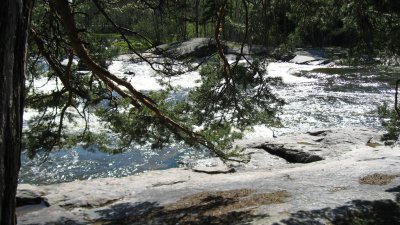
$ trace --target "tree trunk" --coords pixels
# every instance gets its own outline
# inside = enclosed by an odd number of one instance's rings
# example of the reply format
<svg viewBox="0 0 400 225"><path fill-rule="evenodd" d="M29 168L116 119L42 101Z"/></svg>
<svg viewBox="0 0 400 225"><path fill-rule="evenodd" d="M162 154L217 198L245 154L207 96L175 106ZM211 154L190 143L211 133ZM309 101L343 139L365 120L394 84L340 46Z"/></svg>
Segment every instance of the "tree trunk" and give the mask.
<svg viewBox="0 0 400 225"><path fill-rule="evenodd" d="M263 22L264 28L263 32L264 34L264 40L263 44L268 47L270 45L269 41L270 33L270 28L269 26L270 20L268 16L268 11L270 8L270 1L268 0L264 0L263 5L263 14L264 24Z"/></svg>
<svg viewBox="0 0 400 225"><path fill-rule="evenodd" d="M0 0L0 69L1 73L0 80L0 99L1 103L0 112L0 225L16 224L15 208L16 204L15 200L20 164L23 104L25 73L27 38L33 0Z"/></svg>
<svg viewBox="0 0 400 225"><path fill-rule="evenodd" d="M163 31L162 24L162 19L163 15L161 11L161 9L157 9L153 10L153 15L154 31L154 35L155 41L153 41L155 44L155 46L162 44Z"/></svg>
<svg viewBox="0 0 400 225"><path fill-rule="evenodd" d="M199 18L200 16L199 12L200 0L195 0L195 36L198 37L199 37Z"/></svg>

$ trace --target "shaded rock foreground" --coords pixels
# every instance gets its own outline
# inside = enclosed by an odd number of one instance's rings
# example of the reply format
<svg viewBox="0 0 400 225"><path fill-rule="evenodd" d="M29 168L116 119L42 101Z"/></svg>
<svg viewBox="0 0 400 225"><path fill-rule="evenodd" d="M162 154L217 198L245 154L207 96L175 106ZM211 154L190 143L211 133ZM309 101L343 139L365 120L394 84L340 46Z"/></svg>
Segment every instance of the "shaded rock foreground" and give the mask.
<svg viewBox="0 0 400 225"><path fill-rule="evenodd" d="M246 148L245 153L251 158L248 164L230 164L226 168L216 159L205 160L187 163L187 167L150 172L122 178L106 178L42 186L22 184L18 187L20 199L24 200L18 210L18 224L400 224L400 146L385 146L380 140L381 134L373 130L361 128L348 128L344 129L329 129L263 140L241 140L236 143ZM28 201L31 196L36 201Z"/></svg>

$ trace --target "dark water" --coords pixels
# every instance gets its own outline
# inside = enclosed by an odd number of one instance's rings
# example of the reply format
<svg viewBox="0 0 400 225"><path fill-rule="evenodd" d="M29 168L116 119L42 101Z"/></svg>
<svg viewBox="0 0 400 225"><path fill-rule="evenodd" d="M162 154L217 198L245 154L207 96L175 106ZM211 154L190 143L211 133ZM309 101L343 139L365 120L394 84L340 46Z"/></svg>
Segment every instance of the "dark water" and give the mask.
<svg viewBox="0 0 400 225"><path fill-rule="evenodd" d="M25 154L22 155L22 167L20 173L20 183L48 184L72 181L77 179L82 180L104 177L122 177L150 170L159 170L171 168L179 166L179 161L183 158L188 157L192 157L196 158L205 157L206 153L199 150L195 150L181 145L176 145L161 149L153 150L149 148L137 146L131 148L124 153L116 154L110 154L102 152L96 149L89 150L79 147L72 149L55 151L46 157L44 155L40 155L33 160L29 160Z"/></svg>
<svg viewBox="0 0 400 225"><path fill-rule="evenodd" d="M287 102L279 116L282 120L283 128L272 128L279 135L295 132L302 132L320 128L361 126L381 129L379 118L376 114L376 108L385 101L393 105L394 95L394 83L396 79L400 78L400 74L381 71L377 69L353 68L323 68L310 71L300 71L290 74L296 78L306 78L304 82L289 82L282 86L274 88L277 94ZM19 183L25 183L44 184L64 182L80 179L91 179L101 177L119 177L126 176L149 170L157 170L178 167L181 160L186 157L200 158L207 156L206 152L188 148L183 145L176 145L155 151L142 146L136 146L121 154L112 155L95 150L86 150L79 147L73 149L51 152L46 161L39 157L32 161L23 155Z"/></svg>

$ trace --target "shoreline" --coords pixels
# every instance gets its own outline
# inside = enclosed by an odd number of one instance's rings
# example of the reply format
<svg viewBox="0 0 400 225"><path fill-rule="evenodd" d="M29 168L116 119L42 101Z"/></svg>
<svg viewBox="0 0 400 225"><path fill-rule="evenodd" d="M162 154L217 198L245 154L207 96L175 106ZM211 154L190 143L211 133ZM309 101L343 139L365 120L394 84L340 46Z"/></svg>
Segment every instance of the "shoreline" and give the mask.
<svg viewBox="0 0 400 225"><path fill-rule="evenodd" d="M248 140L241 143L246 149L245 153L252 157L247 165L232 164L225 168L217 160L213 163L200 163L191 166L201 169L175 168L159 171L152 171L136 175L119 178L104 178L41 186L22 184L18 187L19 195L29 193L48 203L39 207L32 204L19 209L18 224L62 224L66 223L79 224L197 224L217 222L223 224L228 224L235 220L238 225L246 221L250 224L297 224L288 222L321 221L330 222L338 220L343 221L350 221L354 215L365 218L389 206L396 212L400 212L400 146L386 147L379 139L380 133L367 128L344 128L340 129L327 129L275 138ZM295 162L290 163L283 157L278 154L271 154L272 150L266 151L274 147L278 151L303 157L305 153L319 156L322 160L306 163ZM392 221L398 217L381 214L382 220ZM226 172L226 168L234 168L235 172Z"/></svg>

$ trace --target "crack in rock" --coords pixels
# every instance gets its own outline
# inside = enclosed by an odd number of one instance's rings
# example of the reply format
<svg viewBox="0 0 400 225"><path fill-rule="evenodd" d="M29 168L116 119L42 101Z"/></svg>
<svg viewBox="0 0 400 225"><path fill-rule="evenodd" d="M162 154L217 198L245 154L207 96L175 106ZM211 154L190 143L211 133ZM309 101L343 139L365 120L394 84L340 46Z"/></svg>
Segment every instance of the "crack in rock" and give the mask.
<svg viewBox="0 0 400 225"><path fill-rule="evenodd" d="M188 181L186 180L178 180L180 181L175 181L162 183L162 182L151 185L154 187L164 186L177 184L182 183L184 183Z"/></svg>
<svg viewBox="0 0 400 225"><path fill-rule="evenodd" d="M280 157L284 159L290 163L309 163L324 160L324 158L320 156L308 153L300 150L285 148L284 145L274 144L269 144L265 143L261 145L256 147L256 148L260 148L265 150L266 151L270 154Z"/></svg>
<svg viewBox="0 0 400 225"><path fill-rule="evenodd" d="M192 169L194 172L210 174L222 174L233 173L237 171L233 168L229 168L227 167L225 168L213 168L209 169L205 168L194 168Z"/></svg>

